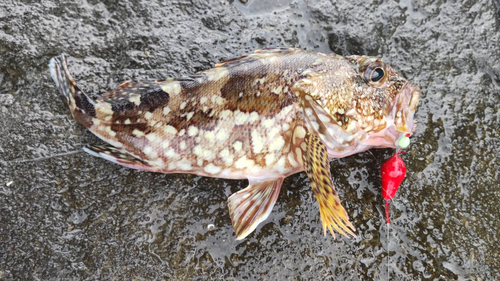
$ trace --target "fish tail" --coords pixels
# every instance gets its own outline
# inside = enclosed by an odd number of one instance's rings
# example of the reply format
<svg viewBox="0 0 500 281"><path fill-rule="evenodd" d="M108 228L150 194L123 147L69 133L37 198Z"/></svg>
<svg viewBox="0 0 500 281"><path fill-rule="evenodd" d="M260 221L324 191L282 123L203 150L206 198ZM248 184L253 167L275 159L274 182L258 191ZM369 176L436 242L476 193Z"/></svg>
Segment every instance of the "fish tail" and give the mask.
<svg viewBox="0 0 500 281"><path fill-rule="evenodd" d="M95 101L90 98L81 91L67 69L66 60L63 54L51 59L49 65L50 74L58 89L61 97L66 104L77 121L86 127L90 127L92 124L92 117L95 117Z"/></svg>

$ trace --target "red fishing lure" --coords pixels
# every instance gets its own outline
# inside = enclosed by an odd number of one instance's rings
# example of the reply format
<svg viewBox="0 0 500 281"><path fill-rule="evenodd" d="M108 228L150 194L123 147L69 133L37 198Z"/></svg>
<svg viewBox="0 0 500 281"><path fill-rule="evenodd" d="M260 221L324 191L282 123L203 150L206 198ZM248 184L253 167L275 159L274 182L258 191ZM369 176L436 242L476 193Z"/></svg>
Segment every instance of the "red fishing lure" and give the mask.
<svg viewBox="0 0 500 281"><path fill-rule="evenodd" d="M397 152L391 157L385 161L381 167L382 189L382 195L385 200L386 204L386 216L387 224L391 223L390 222L389 217L389 200L393 198L398 189L406 174L406 167L402 159L398 155L404 152Z"/></svg>

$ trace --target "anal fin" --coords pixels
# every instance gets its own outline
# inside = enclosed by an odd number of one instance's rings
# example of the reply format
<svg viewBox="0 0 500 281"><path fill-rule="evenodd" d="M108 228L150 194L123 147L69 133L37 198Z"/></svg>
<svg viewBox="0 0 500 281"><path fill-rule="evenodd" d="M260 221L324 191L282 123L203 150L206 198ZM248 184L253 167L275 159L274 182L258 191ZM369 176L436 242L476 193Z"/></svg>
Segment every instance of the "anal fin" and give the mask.
<svg viewBox="0 0 500 281"><path fill-rule="evenodd" d="M112 146L106 145L94 145L90 146L87 146L83 148L84 151L93 156L99 157L114 163L127 167L140 170L156 172L156 171L160 170L149 165L148 163L132 155L126 151L117 148Z"/></svg>
<svg viewBox="0 0 500 281"><path fill-rule="evenodd" d="M257 181L249 180L249 186L235 193L228 198L228 204L234 230L238 240L244 239L247 236L263 221L268 217L278 197L284 177L266 181Z"/></svg>

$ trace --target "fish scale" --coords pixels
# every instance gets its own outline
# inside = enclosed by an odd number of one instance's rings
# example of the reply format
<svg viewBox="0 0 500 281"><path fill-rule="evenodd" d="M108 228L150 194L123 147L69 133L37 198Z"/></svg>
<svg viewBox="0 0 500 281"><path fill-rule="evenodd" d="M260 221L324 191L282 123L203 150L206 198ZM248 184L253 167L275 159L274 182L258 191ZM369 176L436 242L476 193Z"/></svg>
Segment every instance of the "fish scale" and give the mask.
<svg viewBox="0 0 500 281"><path fill-rule="evenodd" d="M191 173L204 176L249 180L249 186L229 197L229 209L237 239L243 239L268 217L276 201L284 178L305 170L310 180L319 205L324 230L354 235L354 227L350 222L331 180L329 160L346 156L375 147L397 147L400 137L411 133L414 128L413 116L420 96L420 90L400 76L390 67L377 58L361 56L344 57L334 54L329 55L292 48L265 49L217 64L214 68L190 76L152 81L128 81L93 101L80 90L69 73L64 56L54 57L49 64L50 73L75 119L108 144L108 146L88 146L85 150L91 154L124 166L147 171L166 173ZM377 69L377 81L372 80L373 69Z"/></svg>

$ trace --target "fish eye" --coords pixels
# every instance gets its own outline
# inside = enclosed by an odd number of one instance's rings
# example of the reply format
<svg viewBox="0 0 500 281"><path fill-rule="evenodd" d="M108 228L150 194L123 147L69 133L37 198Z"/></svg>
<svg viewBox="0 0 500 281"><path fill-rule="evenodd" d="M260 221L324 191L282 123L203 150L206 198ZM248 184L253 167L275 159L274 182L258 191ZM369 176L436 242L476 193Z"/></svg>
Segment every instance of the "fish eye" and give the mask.
<svg viewBox="0 0 500 281"><path fill-rule="evenodd" d="M376 87L380 87L384 85L385 80L387 79L386 70L386 66L383 62L379 61L375 61L366 68L364 72L364 78L366 82L372 86Z"/></svg>
<svg viewBox="0 0 500 281"><path fill-rule="evenodd" d="M381 68L377 68L373 70L370 77L371 82L376 82L380 81L383 77L385 73L383 69Z"/></svg>

